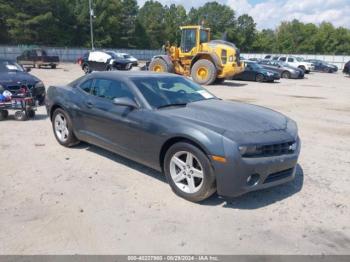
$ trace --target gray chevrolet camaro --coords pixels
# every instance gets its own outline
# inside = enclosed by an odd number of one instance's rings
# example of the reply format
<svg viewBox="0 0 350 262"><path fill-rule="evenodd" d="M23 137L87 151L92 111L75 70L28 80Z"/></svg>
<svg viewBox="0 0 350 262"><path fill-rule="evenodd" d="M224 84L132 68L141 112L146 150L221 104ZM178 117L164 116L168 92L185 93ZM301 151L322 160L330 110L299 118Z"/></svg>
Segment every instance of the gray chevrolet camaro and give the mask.
<svg viewBox="0 0 350 262"><path fill-rule="evenodd" d="M216 191L222 196L234 197L244 193L277 185L293 180L300 150L300 142L295 122L282 114L269 109L244 103L223 101L195 83L183 77L171 74L146 72L97 72L80 78L66 86L52 86L48 88L46 104L48 114L51 120L55 137L61 145L69 147L83 141L96 145L165 173L168 182L175 193L188 200L196 202L206 199Z"/></svg>

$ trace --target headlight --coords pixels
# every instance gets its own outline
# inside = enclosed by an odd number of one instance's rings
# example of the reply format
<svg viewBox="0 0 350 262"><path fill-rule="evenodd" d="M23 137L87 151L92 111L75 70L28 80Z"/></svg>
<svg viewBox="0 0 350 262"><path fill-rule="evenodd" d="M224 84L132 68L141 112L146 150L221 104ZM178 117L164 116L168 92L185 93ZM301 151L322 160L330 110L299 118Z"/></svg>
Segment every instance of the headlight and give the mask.
<svg viewBox="0 0 350 262"><path fill-rule="evenodd" d="M44 87L44 83L41 81L40 81L35 84L35 88L39 88Z"/></svg>
<svg viewBox="0 0 350 262"><path fill-rule="evenodd" d="M262 151L261 147L253 146L239 146L239 148L238 148L241 155L242 156L250 156L257 155L262 152Z"/></svg>
<svg viewBox="0 0 350 262"><path fill-rule="evenodd" d="M267 72L267 74L266 72L267 76L273 76L275 74L271 72Z"/></svg>

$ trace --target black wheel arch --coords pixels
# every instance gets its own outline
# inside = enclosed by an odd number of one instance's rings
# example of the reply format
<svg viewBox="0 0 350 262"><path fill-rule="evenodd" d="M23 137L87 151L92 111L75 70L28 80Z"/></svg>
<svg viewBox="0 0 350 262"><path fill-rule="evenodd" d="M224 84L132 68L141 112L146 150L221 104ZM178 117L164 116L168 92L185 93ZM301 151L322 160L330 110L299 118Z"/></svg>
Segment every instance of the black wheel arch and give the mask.
<svg viewBox="0 0 350 262"><path fill-rule="evenodd" d="M184 136L174 136L165 141L162 146L159 155L159 164L162 172L163 170L164 172L164 160L166 153L169 149L172 146L177 143L181 142L185 142L191 144L201 150L204 154L208 156L210 155L208 150L206 149L204 145L203 145L195 139ZM211 162L210 157L209 160Z"/></svg>

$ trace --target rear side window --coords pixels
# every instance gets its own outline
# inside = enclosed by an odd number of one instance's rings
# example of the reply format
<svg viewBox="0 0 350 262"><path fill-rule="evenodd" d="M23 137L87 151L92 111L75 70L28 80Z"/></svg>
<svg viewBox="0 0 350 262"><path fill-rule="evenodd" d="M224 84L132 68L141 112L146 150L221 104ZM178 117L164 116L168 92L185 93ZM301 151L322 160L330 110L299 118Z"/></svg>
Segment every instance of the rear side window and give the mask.
<svg viewBox="0 0 350 262"><path fill-rule="evenodd" d="M92 85L92 80L88 80L84 82L80 85L80 88L85 92L89 94L91 93Z"/></svg>
<svg viewBox="0 0 350 262"><path fill-rule="evenodd" d="M279 60L285 62L286 61L286 57L280 57Z"/></svg>
<svg viewBox="0 0 350 262"><path fill-rule="evenodd" d="M92 90L93 95L101 98L105 98L111 100L115 99L116 98L127 97L134 100L134 96L128 87L122 82L114 80L100 79L96 79L95 84L94 82L93 92Z"/></svg>

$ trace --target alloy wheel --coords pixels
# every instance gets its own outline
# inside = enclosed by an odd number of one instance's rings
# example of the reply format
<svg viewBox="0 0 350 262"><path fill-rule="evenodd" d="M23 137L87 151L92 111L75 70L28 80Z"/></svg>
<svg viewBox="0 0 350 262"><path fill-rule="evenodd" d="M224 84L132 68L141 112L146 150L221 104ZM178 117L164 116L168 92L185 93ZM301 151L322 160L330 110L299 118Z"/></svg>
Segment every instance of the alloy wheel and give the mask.
<svg viewBox="0 0 350 262"><path fill-rule="evenodd" d="M69 135L68 124L67 126L67 121L64 115L60 113L58 113L55 118L54 123L55 132L58 139L63 143L67 141Z"/></svg>
<svg viewBox="0 0 350 262"><path fill-rule="evenodd" d="M171 159L170 164L170 174L173 181L178 188L183 192L191 194L195 193L199 191L203 184L204 175L204 171L200 162L197 157L193 154L189 152L185 151L181 151L176 153L175 153Z"/></svg>

